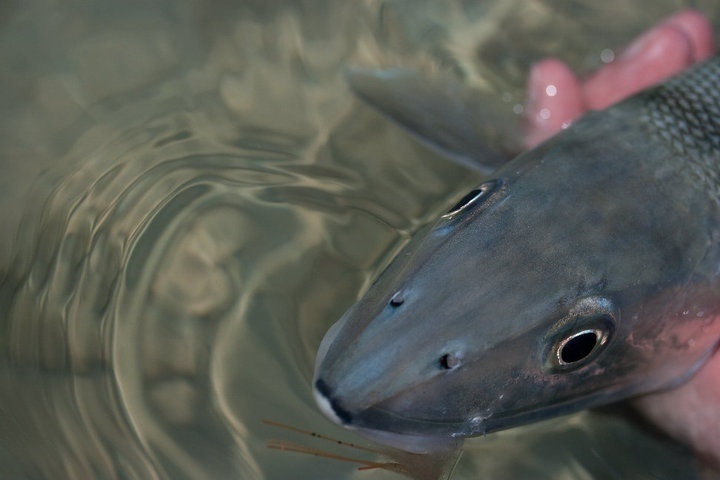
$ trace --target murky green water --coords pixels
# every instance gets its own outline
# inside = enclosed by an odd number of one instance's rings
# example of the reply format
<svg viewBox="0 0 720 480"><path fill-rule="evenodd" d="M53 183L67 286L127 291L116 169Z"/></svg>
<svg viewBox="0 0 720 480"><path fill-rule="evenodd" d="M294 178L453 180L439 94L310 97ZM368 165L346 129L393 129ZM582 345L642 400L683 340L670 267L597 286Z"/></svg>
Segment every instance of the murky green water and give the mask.
<svg viewBox="0 0 720 480"><path fill-rule="evenodd" d="M314 406L310 388L314 355L323 334L411 234L479 179L430 151L350 96L341 74L346 65L441 67L494 92L512 107L520 102L527 65L544 55L560 52L582 70L598 65L602 49L615 48L682 2L492 1L208 1L35 1L0 5L0 283L0 469L2 478L94 478L371 479L403 477L381 470L357 472L352 464L267 449L266 440L279 438L338 451L337 447L264 425L262 419L276 420L359 443L367 443L325 420ZM472 440L451 478L639 478L695 478L695 466L689 452L621 415L594 412ZM706 1L699 6L719 20L720 2Z"/></svg>

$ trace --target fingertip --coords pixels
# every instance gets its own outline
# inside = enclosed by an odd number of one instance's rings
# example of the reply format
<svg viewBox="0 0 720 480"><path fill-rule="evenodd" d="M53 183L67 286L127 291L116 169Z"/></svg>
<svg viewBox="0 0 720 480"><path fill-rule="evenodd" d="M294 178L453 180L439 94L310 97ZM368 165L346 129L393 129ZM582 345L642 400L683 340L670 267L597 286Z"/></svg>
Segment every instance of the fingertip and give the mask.
<svg viewBox="0 0 720 480"><path fill-rule="evenodd" d="M590 108L597 109L605 108L630 95L659 82L683 70L694 62L690 39L680 27L674 24L664 22L649 30L638 38L612 63L601 69L585 81L583 88L586 103Z"/></svg>
<svg viewBox="0 0 720 480"><path fill-rule="evenodd" d="M697 62L705 60L714 55L715 51L715 41L713 27L710 21L701 13L692 9L685 9L670 16L666 21L667 24L673 25L680 29L687 37L692 48L693 61Z"/></svg>
<svg viewBox="0 0 720 480"><path fill-rule="evenodd" d="M525 111L527 122L526 144L530 148L540 143L566 127L583 113L584 109L579 81L575 75L566 64L556 59L545 59L532 66L528 81L528 99Z"/></svg>

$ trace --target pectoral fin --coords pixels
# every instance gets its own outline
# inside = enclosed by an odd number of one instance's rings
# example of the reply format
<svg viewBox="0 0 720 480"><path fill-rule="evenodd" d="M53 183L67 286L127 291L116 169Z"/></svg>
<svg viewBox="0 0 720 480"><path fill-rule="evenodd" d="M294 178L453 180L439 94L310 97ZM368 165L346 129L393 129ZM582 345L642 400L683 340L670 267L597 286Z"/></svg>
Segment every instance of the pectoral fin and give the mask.
<svg viewBox="0 0 720 480"><path fill-rule="evenodd" d="M416 70L396 68L382 70L378 69L352 68L345 73L350 87L357 96L386 116L399 124L424 143L457 162L486 175L504 163L520 149L521 118L513 113L511 107L493 95L470 88L448 74L427 75Z"/></svg>

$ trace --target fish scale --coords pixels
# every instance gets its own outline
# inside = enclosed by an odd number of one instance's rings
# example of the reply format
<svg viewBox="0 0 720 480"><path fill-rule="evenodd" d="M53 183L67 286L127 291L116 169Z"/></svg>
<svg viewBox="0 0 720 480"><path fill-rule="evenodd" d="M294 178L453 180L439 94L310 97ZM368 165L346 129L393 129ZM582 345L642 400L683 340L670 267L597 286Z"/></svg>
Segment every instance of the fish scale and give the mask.
<svg viewBox="0 0 720 480"><path fill-rule="evenodd" d="M647 125L651 135L656 139L661 139L679 154L686 156L696 177L705 184L712 192L720 193L720 177L717 166L717 153L720 148L720 61L716 58L692 69L680 77L658 86L648 92L642 119Z"/></svg>

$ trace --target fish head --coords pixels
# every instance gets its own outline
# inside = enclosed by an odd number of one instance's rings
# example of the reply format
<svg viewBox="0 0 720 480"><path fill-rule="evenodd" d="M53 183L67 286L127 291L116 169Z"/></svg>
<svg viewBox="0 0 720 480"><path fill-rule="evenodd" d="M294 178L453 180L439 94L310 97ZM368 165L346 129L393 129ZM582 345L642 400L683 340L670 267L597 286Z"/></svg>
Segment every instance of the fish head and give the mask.
<svg viewBox="0 0 720 480"><path fill-rule="evenodd" d="M610 174L589 148L582 147L586 160L573 169L569 159L548 146L516 159L460 200L425 235L410 242L360 300L328 331L319 348L314 381L315 396L323 412L334 421L380 442L418 453L455 446L460 439L520 425L618 399L646 388L655 388L689 370L700 354L673 357L669 349L659 350L662 344L680 343L697 334L697 324L686 331L665 331L680 313L688 296L670 291L678 284L685 285L706 252L691 229L675 229L683 214L662 191L655 192L631 165ZM563 152L573 155L573 146L564 145Z"/></svg>

